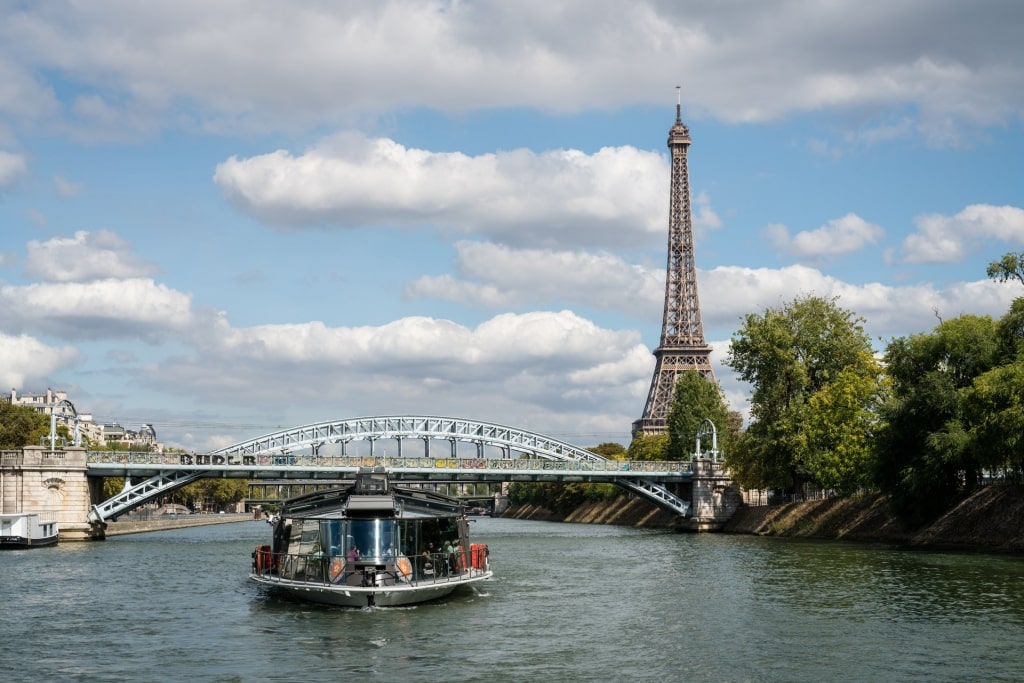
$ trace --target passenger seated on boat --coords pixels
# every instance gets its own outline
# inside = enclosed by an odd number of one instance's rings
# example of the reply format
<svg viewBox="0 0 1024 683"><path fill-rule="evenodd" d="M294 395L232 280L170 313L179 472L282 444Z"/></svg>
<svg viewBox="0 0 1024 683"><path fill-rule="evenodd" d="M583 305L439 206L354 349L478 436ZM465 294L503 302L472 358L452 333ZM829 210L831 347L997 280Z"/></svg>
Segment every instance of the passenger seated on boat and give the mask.
<svg viewBox="0 0 1024 683"><path fill-rule="evenodd" d="M353 545L349 550L348 555L348 559L349 563L354 563L360 559L360 552L357 546Z"/></svg>
<svg viewBox="0 0 1024 683"><path fill-rule="evenodd" d="M427 549L421 554L421 575L426 576L433 576L434 572L433 561L432 563L434 547L432 543L428 543Z"/></svg>

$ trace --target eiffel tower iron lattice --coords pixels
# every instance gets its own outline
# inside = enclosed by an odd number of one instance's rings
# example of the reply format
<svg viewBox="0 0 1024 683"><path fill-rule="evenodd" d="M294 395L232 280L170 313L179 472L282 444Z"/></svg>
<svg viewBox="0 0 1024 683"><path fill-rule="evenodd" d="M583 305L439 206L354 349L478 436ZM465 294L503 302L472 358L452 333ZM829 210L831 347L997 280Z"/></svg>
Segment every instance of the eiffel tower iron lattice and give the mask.
<svg viewBox="0 0 1024 683"><path fill-rule="evenodd" d="M681 100L677 90L676 120L669 132L667 143L671 153L670 207L665 301L660 345L655 349L656 365L642 417L633 423L633 435L665 434L668 414L674 395L676 381L681 372L698 371L706 380L715 381L710 359L711 348L705 342L701 319L694 256L692 221L687 159L688 148L691 140L688 128L681 120Z"/></svg>

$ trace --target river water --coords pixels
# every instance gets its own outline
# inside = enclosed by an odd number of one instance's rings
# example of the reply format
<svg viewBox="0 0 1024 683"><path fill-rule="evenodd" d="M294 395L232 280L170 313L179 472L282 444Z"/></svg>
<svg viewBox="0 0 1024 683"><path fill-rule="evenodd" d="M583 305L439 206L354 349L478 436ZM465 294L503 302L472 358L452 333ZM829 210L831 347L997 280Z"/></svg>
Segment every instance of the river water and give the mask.
<svg viewBox="0 0 1024 683"><path fill-rule="evenodd" d="M610 526L562 524L484 518L473 523L474 541L489 543L495 579L435 603L404 608L350 609L288 602L246 581L252 547L268 540L269 525L254 521L119 537L101 543L63 544L53 548L0 552L0 681L176 681L403 682L552 681L1024 681L1024 558L911 551L847 544L719 535L688 535Z"/></svg>

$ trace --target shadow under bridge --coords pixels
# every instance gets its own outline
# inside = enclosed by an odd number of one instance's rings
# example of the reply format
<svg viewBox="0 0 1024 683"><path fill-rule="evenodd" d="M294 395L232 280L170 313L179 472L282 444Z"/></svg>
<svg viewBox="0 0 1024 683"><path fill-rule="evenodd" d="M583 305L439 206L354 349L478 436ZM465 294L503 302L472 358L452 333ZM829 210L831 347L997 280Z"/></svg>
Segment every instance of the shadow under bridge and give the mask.
<svg viewBox="0 0 1024 683"><path fill-rule="evenodd" d="M689 462L612 461L588 450L543 435L506 426L459 418L412 416L380 416L330 421L281 430L205 454L93 453L89 455L89 475L97 476L149 477L92 509L89 519L96 521L114 518L166 492L205 477L260 479L351 479L361 467L385 467L393 479L408 482L508 482L512 481L613 483L681 517L690 515L690 503L666 488L666 484L691 482L693 473Z"/></svg>

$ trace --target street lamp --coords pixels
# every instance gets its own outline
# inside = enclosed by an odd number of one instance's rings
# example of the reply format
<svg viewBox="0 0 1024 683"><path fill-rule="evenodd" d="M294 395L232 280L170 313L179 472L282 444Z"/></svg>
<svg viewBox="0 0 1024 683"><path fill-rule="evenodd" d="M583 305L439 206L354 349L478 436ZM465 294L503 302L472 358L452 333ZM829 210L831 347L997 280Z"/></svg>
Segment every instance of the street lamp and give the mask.
<svg viewBox="0 0 1024 683"><path fill-rule="evenodd" d="M717 431L714 424L709 418L705 418L699 425L696 434L695 458L700 458L701 450L701 437L710 434L712 439L711 457L713 462L717 462L718 458L717 439Z"/></svg>

